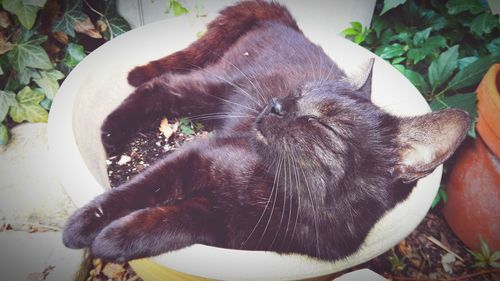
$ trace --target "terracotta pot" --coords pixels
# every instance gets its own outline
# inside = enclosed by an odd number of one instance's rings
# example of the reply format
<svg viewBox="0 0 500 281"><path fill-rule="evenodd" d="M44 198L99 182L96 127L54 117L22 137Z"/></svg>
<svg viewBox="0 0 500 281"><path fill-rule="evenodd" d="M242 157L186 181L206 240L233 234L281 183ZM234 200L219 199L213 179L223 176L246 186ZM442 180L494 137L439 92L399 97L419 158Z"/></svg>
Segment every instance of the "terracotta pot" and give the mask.
<svg viewBox="0 0 500 281"><path fill-rule="evenodd" d="M479 236L481 235L492 250L500 250L500 122L500 97L499 93L500 83L500 64L495 64L489 70L481 82L477 90L478 102L478 119L477 130L479 135L470 146L464 147L451 171L447 189L448 200L444 208L444 214L448 223L457 236L470 248L477 251L480 244Z"/></svg>

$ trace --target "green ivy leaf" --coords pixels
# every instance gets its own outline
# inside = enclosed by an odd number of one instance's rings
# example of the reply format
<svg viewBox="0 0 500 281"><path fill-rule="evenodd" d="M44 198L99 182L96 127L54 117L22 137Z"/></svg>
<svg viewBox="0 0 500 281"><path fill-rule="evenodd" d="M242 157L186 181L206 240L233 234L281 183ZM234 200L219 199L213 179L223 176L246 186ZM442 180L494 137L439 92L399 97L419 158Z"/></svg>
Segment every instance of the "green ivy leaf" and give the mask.
<svg viewBox="0 0 500 281"><path fill-rule="evenodd" d="M493 64L500 61L500 54L493 54L480 58L476 61L470 64L463 69L458 72L447 85L445 91L450 90L457 90L466 87L474 85L480 82L485 73L489 68Z"/></svg>
<svg viewBox="0 0 500 281"><path fill-rule="evenodd" d="M17 104L16 96L14 92L0 90L0 122L2 122L5 118L9 110L10 106L13 106Z"/></svg>
<svg viewBox="0 0 500 281"><path fill-rule="evenodd" d="M11 13L16 15L22 25L28 29L32 28L35 22L38 10L45 4L45 0L44 1L22 0L4 0L2 4L3 8Z"/></svg>
<svg viewBox="0 0 500 281"><path fill-rule="evenodd" d="M7 127L2 123L0 123L0 145L4 145L8 143L9 139L9 135Z"/></svg>
<svg viewBox="0 0 500 281"><path fill-rule="evenodd" d="M31 89L30 87L26 86L16 95L16 100L17 98L18 103L25 104L30 104L30 103L34 104L38 104L45 98L43 93Z"/></svg>
<svg viewBox="0 0 500 281"><path fill-rule="evenodd" d="M109 40L126 32L130 30L131 30L131 28L127 21L120 16L111 16L107 18L109 24L108 29L103 35L107 40ZM111 30L112 32L112 37L110 32L108 31Z"/></svg>
<svg viewBox="0 0 500 281"><path fill-rule="evenodd" d="M491 54L499 54L500 52L500 37L493 40L486 46L488 50Z"/></svg>
<svg viewBox="0 0 500 281"><path fill-rule="evenodd" d="M7 57L17 71L20 72L24 71L26 67L29 67L41 69L49 69L54 68L46 52L40 45L43 42L47 39L47 36L41 36L31 40L24 42L19 42L15 44L11 51L7 52Z"/></svg>
<svg viewBox="0 0 500 281"><path fill-rule="evenodd" d="M433 91L449 79L457 67L458 65L458 45L455 45L444 52L440 54L438 58L432 62L429 68L428 77L431 86Z"/></svg>
<svg viewBox="0 0 500 281"><path fill-rule="evenodd" d="M23 0L24 4L29 5L36 6L41 8L45 6L46 0Z"/></svg>
<svg viewBox="0 0 500 281"><path fill-rule="evenodd" d="M407 1L405 0L384 0L384 3L383 8L380 14L381 15L382 15L388 11L400 5L405 3Z"/></svg>
<svg viewBox="0 0 500 281"><path fill-rule="evenodd" d="M40 73L41 77L37 79L34 79L35 83L43 90L47 98L51 100L53 99L59 88L59 85L58 80L59 80L65 77L65 75L59 71L54 69L53 70L47 71L41 71Z"/></svg>
<svg viewBox="0 0 500 281"><path fill-rule="evenodd" d="M48 113L39 103L45 98L44 94L34 90L33 90L27 86L17 94L16 98L18 102L16 105L10 107L9 115L13 120L15 122L20 123L24 121L35 122L47 122L48 118Z"/></svg>
<svg viewBox="0 0 500 281"><path fill-rule="evenodd" d="M54 23L53 28L53 32L63 32L71 37L75 37L75 33L74 26L79 22L86 20L88 17L82 10L82 2L78 0L67 1L67 6L62 16L59 20Z"/></svg>
<svg viewBox="0 0 500 281"><path fill-rule="evenodd" d="M498 25L499 20L494 16L490 13L483 13L474 18L474 19L471 23L470 28L471 32L479 36L490 33L493 29L497 27Z"/></svg>
<svg viewBox="0 0 500 281"><path fill-rule="evenodd" d="M32 78L39 78L40 76L40 75L37 70L29 67L26 67L23 71L19 72L17 78L21 84L25 85L29 84Z"/></svg>
<svg viewBox="0 0 500 281"><path fill-rule="evenodd" d="M405 50L402 45L398 44L394 44L389 46L388 46L383 49L380 55L381 58L385 59L389 59L401 56L402 55L405 53Z"/></svg>
<svg viewBox="0 0 500 281"><path fill-rule="evenodd" d="M81 45L74 43L69 43L67 46L65 56L63 60L64 63L71 68L74 68L86 55L84 51L84 47Z"/></svg>
<svg viewBox="0 0 500 281"><path fill-rule="evenodd" d="M432 26L428 28L423 30L415 33L414 37L413 38L413 42L414 46L419 46L425 41L428 39L430 34L432 30Z"/></svg>
<svg viewBox="0 0 500 281"><path fill-rule="evenodd" d="M484 10L483 6L481 5L480 1L476 0L451 0L446 3L446 8L448 9L448 13L452 15L455 15L462 12L467 11L472 13L473 14L477 14Z"/></svg>

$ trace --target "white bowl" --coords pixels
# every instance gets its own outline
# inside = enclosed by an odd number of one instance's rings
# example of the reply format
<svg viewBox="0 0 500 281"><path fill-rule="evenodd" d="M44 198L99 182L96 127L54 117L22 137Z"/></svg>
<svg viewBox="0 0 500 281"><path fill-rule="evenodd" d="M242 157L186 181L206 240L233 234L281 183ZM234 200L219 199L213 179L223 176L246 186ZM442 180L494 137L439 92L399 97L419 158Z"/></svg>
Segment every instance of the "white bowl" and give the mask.
<svg viewBox="0 0 500 281"><path fill-rule="evenodd" d="M126 83L127 72L135 66L184 48L196 39L195 35L201 28L184 16L162 21L133 30L108 42L87 56L67 77L54 100L49 118L49 146L62 184L74 203L80 207L109 187L106 168L104 151L100 141L99 127L104 119L134 89ZM386 213L370 232L360 250L346 259L335 262L325 262L298 255L279 255L272 252L231 250L200 245L196 245L152 258L154 262L175 270L198 276L222 280L293 280L333 273L369 260L391 248L411 232L425 216L438 189L442 171L441 165L429 176L420 180L408 199ZM376 58L373 75L372 99L375 103L393 114L402 116L419 115L430 111L428 105L414 86L400 73L380 58ZM321 45L328 55L350 74L360 71L369 58L376 56L363 48L343 38L313 32L303 29L306 35L310 34L311 41Z"/></svg>

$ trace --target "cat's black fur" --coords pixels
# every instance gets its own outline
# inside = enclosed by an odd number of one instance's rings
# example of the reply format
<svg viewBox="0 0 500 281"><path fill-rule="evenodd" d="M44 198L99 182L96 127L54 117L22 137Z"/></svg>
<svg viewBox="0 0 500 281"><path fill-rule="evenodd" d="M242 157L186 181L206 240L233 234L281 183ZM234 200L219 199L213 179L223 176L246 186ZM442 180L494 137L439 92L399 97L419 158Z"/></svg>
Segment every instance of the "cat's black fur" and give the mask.
<svg viewBox="0 0 500 281"><path fill-rule="evenodd" d="M299 253L326 260L334 260L346 257L358 250L372 227L389 210L408 196L418 178L426 175L450 156L464 138L469 122L468 115L461 110L448 110L411 118L400 118L390 115L370 102L371 70L367 71L363 85L352 85L341 69L303 35L286 9L278 4L259 1L247 1L226 9L210 24L206 34L186 49L133 70L129 76L129 82L139 87L105 121L102 127L103 144L109 154L116 153L131 135L147 123L164 114L170 118L187 116L195 120L204 120L216 129L216 134L209 139L197 140L160 161L125 184L103 194L73 214L64 230L64 244L72 248L90 247L93 255L106 259L121 261L161 254L197 243L236 249L275 251L281 253Z"/></svg>

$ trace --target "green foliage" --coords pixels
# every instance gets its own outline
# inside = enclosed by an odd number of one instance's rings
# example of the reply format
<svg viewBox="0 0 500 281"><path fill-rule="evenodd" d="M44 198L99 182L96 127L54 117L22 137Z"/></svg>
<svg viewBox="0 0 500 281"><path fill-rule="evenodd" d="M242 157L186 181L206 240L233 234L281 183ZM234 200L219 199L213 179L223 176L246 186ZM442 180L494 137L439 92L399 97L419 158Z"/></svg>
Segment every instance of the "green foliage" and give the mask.
<svg viewBox="0 0 500 281"><path fill-rule="evenodd" d="M37 13L45 4L46 0L2 0L2 7L7 11L17 16L18 19L23 26L28 29L32 28L34 24L36 19Z"/></svg>
<svg viewBox="0 0 500 281"><path fill-rule="evenodd" d="M179 127L182 133L187 136L191 136L195 134L193 123L187 118L181 118L179 121Z"/></svg>
<svg viewBox="0 0 500 281"><path fill-rule="evenodd" d="M28 122L47 122L49 110L60 84L68 73L85 57L87 52L82 39L86 37L111 39L131 29L128 23L117 14L115 0L106 0L98 2L99 7L91 7L87 1L76 0L62 1L60 7L45 8L46 0L2 0L1 7L7 12L9 19L4 21L0 29L0 86L0 131L0 145L6 144L9 139L9 129L17 123ZM93 16L84 12L84 4L88 9Z"/></svg>
<svg viewBox="0 0 500 281"><path fill-rule="evenodd" d="M89 18L82 10L82 0L72 0L70 1L65 1L66 6L62 16L59 20L54 23L53 28L53 32L63 32L68 35L72 37L76 37L75 26L79 23Z"/></svg>
<svg viewBox="0 0 500 281"><path fill-rule="evenodd" d="M370 31L367 27L363 28L361 24L362 23L356 22L351 22L351 27L346 29L342 31L342 35L347 36L352 38L355 43L362 43L366 38Z"/></svg>
<svg viewBox="0 0 500 281"><path fill-rule="evenodd" d="M86 55L83 46L75 43L69 43L67 46L64 58L62 62L69 68L71 69L75 67Z"/></svg>
<svg viewBox="0 0 500 281"><path fill-rule="evenodd" d="M431 208L435 208L440 202L446 203L448 198L446 193L444 189L441 186L438 190L438 192L435 197L432 203Z"/></svg>
<svg viewBox="0 0 500 281"><path fill-rule="evenodd" d="M9 114L13 121L19 123L24 121L35 122L47 122L48 118L48 113L39 103L44 100L45 97L43 93L37 90L32 90L29 86L25 86L16 96L17 103L10 107Z"/></svg>
<svg viewBox="0 0 500 281"><path fill-rule="evenodd" d="M358 27L357 30L367 30L361 45L367 48L389 62L412 82L431 105L433 110L449 107L459 107L468 111L474 119L477 115L475 111L476 98L474 92L485 73L493 63L500 61L500 41L498 37L500 25L498 16L491 13L486 1L472 0L430 1L421 2L413 0L398 1L394 0L379 0L377 4L375 14L370 28L364 28ZM475 137L474 127L469 132L470 137ZM344 36L351 36L344 32Z"/></svg>
<svg viewBox="0 0 500 281"><path fill-rule="evenodd" d="M380 13L381 15L385 13L391 9L392 9L398 6L399 5L403 4L407 1L405 0L384 0L384 4L382 12Z"/></svg>
<svg viewBox="0 0 500 281"><path fill-rule="evenodd" d="M474 257L475 261L474 267L483 268L491 267L496 269L500 269L500 251L496 251L492 253L489 247L481 235L480 238L480 252L476 252L469 249L466 250Z"/></svg>
<svg viewBox="0 0 500 281"><path fill-rule="evenodd" d="M406 266L405 262L404 264L405 257L401 258L398 256L393 247L392 251L392 255L388 257L393 272L399 272L403 271Z"/></svg>
<svg viewBox="0 0 500 281"><path fill-rule="evenodd" d="M165 13L169 14L168 13L172 12L174 16L178 16L189 13L189 10L182 5L179 1L175 0L167 0L167 8L165 12Z"/></svg>
<svg viewBox="0 0 500 281"><path fill-rule="evenodd" d="M106 22L106 29L103 33L103 36L108 40L110 40L117 36L118 36L130 30L131 28L127 21L118 14L116 10L116 0L104 0L103 2L102 13L100 13L101 17L100 21Z"/></svg>

